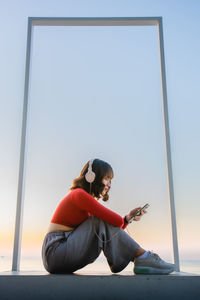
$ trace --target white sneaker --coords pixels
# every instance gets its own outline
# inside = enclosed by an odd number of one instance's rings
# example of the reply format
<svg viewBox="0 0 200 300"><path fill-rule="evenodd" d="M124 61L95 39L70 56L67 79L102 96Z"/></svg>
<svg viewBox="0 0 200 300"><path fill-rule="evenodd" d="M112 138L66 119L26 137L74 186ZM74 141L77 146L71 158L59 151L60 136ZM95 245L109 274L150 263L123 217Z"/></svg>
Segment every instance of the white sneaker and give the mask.
<svg viewBox="0 0 200 300"><path fill-rule="evenodd" d="M158 255L154 253L149 251L148 256L144 259L140 259L140 257L136 258L135 257L134 268L134 273L137 274L168 274L172 273L175 269L175 265L170 263L168 263L161 259Z"/></svg>

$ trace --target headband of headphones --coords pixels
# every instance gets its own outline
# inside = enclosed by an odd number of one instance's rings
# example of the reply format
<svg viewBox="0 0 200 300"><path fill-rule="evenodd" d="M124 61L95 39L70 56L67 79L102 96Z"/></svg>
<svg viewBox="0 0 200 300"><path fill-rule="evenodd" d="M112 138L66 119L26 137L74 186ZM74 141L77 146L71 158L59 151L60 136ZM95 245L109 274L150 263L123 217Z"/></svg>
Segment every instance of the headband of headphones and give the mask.
<svg viewBox="0 0 200 300"><path fill-rule="evenodd" d="M90 159L88 166L88 170L86 174L85 173L85 178L87 182L91 183L94 182L96 175L92 170L92 166L94 159L92 159L91 161Z"/></svg>

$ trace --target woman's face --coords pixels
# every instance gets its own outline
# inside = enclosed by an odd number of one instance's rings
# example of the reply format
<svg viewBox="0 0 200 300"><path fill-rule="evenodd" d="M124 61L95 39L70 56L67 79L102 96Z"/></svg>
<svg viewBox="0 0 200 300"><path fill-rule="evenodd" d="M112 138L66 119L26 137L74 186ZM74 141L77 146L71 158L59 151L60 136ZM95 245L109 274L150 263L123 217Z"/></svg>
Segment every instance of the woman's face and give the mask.
<svg viewBox="0 0 200 300"><path fill-rule="evenodd" d="M104 177L102 180L102 182L105 186L102 192L102 196L103 196L107 193L108 193L111 187L111 180L113 180L109 177Z"/></svg>

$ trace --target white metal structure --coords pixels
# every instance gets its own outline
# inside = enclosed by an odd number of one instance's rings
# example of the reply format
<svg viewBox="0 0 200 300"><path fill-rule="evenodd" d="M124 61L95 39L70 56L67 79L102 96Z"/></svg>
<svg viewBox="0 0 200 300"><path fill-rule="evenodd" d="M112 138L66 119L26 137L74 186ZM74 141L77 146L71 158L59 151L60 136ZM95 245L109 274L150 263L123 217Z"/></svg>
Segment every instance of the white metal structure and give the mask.
<svg viewBox="0 0 200 300"><path fill-rule="evenodd" d="M23 210L24 187L25 169L26 146L27 124L27 113L29 93L29 86L30 70L31 58L32 36L32 30L34 26L155 26L158 28L161 74L162 95L163 101L163 111L165 134L166 160L167 164L169 199L171 212L172 232L173 241L174 259L176 266L176 271L180 271L179 264L178 242L177 238L176 219L174 197L173 178L170 141L169 122L168 113L167 90L165 65L163 32L162 17L137 17L115 18L50 18L46 17L42 18L34 17L29 17L28 20L27 43L26 58L25 81L24 92L24 99L23 114L21 140L20 161L19 170L18 187L17 206L16 213L15 234L13 254L13 258L12 271L18 271L20 262L22 232Z"/></svg>

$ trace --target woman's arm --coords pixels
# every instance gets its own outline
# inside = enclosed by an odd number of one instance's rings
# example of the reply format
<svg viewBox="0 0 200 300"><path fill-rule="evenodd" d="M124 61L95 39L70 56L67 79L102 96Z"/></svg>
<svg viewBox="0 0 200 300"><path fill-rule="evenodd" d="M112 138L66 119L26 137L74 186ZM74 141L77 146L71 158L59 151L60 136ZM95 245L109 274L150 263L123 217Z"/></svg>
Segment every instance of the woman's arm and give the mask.
<svg viewBox="0 0 200 300"><path fill-rule="evenodd" d="M127 225L128 225L120 215L105 207L92 197L92 196L82 189L77 188L73 192L73 203L79 207L80 209L84 210L97 217L113 225L118 227L122 227L124 230Z"/></svg>

